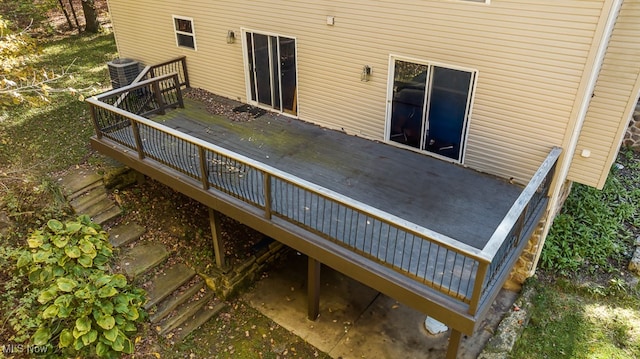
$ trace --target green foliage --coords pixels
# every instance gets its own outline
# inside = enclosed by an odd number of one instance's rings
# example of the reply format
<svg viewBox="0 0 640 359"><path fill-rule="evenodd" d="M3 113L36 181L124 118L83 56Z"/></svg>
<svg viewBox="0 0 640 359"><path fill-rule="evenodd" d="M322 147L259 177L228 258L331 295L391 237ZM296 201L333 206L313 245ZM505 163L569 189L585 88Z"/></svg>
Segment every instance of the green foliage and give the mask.
<svg viewBox="0 0 640 359"><path fill-rule="evenodd" d="M631 182L618 170L614 167L603 189L599 190L580 184L575 184L560 213L555 220L545 244L541 259L541 267L565 275L581 270L586 270L591 273L598 271L610 272L616 269L618 263L624 259L631 238L627 224L637 222L639 210L640 194L636 183ZM633 161L627 163L633 166Z"/></svg>
<svg viewBox="0 0 640 359"><path fill-rule="evenodd" d="M141 309L144 299L144 291L131 287L123 275L108 273L108 263L112 256L112 249L106 233L86 216L80 216L77 220L64 223L54 219L49 220L45 227L32 233L27 240L28 248L15 252L16 266L28 279L32 289L27 295L13 321L14 330L17 334L16 340L25 339L29 332L31 344L48 347L48 355L52 357L67 356L81 356L118 357L121 353L133 353L133 345L128 336L137 330L135 325L145 314ZM33 313L39 313L34 318Z"/></svg>
<svg viewBox="0 0 640 359"><path fill-rule="evenodd" d="M25 103L32 105L40 105L49 103L50 93L55 92L63 92L78 96L81 101L85 98L79 93L88 89L78 90L72 87L62 88L59 83L65 78L69 77L68 69L71 64L67 64L58 71L45 67L38 66L38 62L41 51L36 42L26 29L16 28L11 22L0 15L0 73L4 74L0 76L0 108L19 105Z"/></svg>
<svg viewBox="0 0 640 359"><path fill-rule="evenodd" d="M57 0L0 0L0 14L4 14L10 16L10 20L18 26L22 28L29 27L37 27L49 25L48 24L47 12L51 10L57 6Z"/></svg>

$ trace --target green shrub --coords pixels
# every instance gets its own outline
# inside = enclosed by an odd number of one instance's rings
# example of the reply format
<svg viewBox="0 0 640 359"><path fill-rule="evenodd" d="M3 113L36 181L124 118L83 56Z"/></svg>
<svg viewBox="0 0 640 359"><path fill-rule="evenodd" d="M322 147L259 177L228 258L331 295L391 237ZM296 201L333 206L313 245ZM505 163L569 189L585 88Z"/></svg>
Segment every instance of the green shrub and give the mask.
<svg viewBox="0 0 640 359"><path fill-rule="evenodd" d="M133 353L133 345L128 336L136 331L135 323L145 314L140 307L144 302L144 291L132 287L123 274L110 274L108 264L112 256L112 249L106 233L86 216L80 216L77 220L64 223L51 219L43 229L34 231L28 238L28 248L17 252L17 268L27 277L32 288L26 297L31 299L22 303L22 309L15 314L14 329L19 336L29 332L32 345L47 346L47 355L52 357L67 356L81 356L118 357L121 353ZM20 323L29 323L25 326L16 325Z"/></svg>
<svg viewBox="0 0 640 359"><path fill-rule="evenodd" d="M623 259L631 237L626 224L635 222L638 215L638 191L627 191L627 185L618 170L613 169L604 187L600 190L580 184L575 184L560 213L555 220L546 241L541 257L541 267L565 275L584 269L592 273L599 271L609 272L617 269L617 263Z"/></svg>

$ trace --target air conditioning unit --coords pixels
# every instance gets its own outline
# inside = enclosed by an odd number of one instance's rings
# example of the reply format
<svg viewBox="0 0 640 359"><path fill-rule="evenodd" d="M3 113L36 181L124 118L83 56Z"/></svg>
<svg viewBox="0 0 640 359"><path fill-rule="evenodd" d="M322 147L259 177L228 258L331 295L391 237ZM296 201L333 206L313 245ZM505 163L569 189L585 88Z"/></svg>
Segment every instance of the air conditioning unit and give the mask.
<svg viewBox="0 0 640 359"><path fill-rule="evenodd" d="M132 59L125 58L121 59L119 58L108 62L109 73L113 89L118 88L131 84L141 71L141 67L139 62Z"/></svg>

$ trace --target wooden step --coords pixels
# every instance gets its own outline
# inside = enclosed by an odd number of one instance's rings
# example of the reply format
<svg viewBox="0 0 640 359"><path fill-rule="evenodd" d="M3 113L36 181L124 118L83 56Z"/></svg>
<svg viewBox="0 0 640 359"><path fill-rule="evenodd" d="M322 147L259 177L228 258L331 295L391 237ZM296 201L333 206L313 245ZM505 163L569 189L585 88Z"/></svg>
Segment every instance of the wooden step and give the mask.
<svg viewBox="0 0 640 359"><path fill-rule="evenodd" d="M129 278L134 278L163 262L168 256L168 252L162 244L146 244L144 245L139 245L123 253L120 263L121 267Z"/></svg>
<svg viewBox="0 0 640 359"><path fill-rule="evenodd" d="M148 300L143 307L147 310L157 304L191 279L196 274L194 270L183 264L179 263L171 267L162 273L158 274L152 280L151 288L147 290Z"/></svg>
<svg viewBox="0 0 640 359"><path fill-rule="evenodd" d="M183 291L175 291L169 296L159 303L154 313L149 316L151 323L157 323L163 319L175 309L182 304L186 302L203 289L206 283L198 276L198 281Z"/></svg>
<svg viewBox="0 0 640 359"><path fill-rule="evenodd" d="M201 298L195 299L183 304L176 309L175 313L164 320L158 325L161 328L159 332L162 336L184 324L187 320L191 319L194 315L214 297L215 293L207 288L205 295Z"/></svg>
<svg viewBox="0 0 640 359"><path fill-rule="evenodd" d="M130 243L138 239L143 235L146 230L143 226L141 226L136 223L130 222L132 223L122 224L117 226L113 228L109 231L109 240L112 245L117 248L125 246Z"/></svg>
<svg viewBox="0 0 640 359"><path fill-rule="evenodd" d="M207 303L201 307L199 311L195 313L192 317L185 321L183 325L176 330L175 333L174 340L178 342L184 340L187 336L209 320L209 319L217 314L224 309L226 303L219 303L214 305Z"/></svg>
<svg viewBox="0 0 640 359"><path fill-rule="evenodd" d="M67 199L70 200L84 193L88 190L102 185L102 176L94 172L88 172L83 170L79 170L68 174L60 180L60 184Z"/></svg>
<svg viewBox="0 0 640 359"><path fill-rule="evenodd" d="M111 207L104 211L92 217L93 222L102 225L111 220L114 219L122 214L122 209L113 203Z"/></svg>
<svg viewBox="0 0 640 359"><path fill-rule="evenodd" d="M90 191L83 193L77 197L69 201L69 203L76 213L84 213L91 207L104 200L104 199L108 199L106 191L103 186L100 186L95 188Z"/></svg>
<svg viewBox="0 0 640 359"><path fill-rule="evenodd" d="M83 211L76 211L76 213L81 214L85 214L91 217L95 217L101 213L111 209L111 207L116 206L115 202L105 196L97 202L92 205L88 207Z"/></svg>

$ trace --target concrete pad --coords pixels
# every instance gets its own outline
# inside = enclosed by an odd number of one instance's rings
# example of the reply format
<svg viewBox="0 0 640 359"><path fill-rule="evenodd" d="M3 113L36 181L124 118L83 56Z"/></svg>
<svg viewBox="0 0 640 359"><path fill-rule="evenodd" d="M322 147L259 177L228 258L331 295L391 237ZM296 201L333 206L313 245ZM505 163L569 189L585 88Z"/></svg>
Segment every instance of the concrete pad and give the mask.
<svg viewBox="0 0 640 359"><path fill-rule="evenodd" d="M299 336L324 352L330 352L359 318L362 312L375 300L379 293L374 290L323 266L321 276L320 317L315 321L307 320L307 285L306 281L307 269L307 257L293 252L289 258L284 260L286 267L279 268L271 272L267 278L259 282L255 289L245 294L245 299L256 309L288 330Z"/></svg>
<svg viewBox="0 0 640 359"><path fill-rule="evenodd" d="M284 261L282 266L271 271L268 276L256 284L254 289L244 294L243 298L259 311L279 324L334 358L444 358L447 348L449 332L433 335L429 334L424 327L426 315L406 306L387 296L380 293L325 266L321 269L320 318L314 322L307 320L306 279L306 257L294 253ZM479 324L476 333L470 338L464 337L457 358L477 358L505 313L511 306L517 296L514 292L502 291L484 321Z"/></svg>

